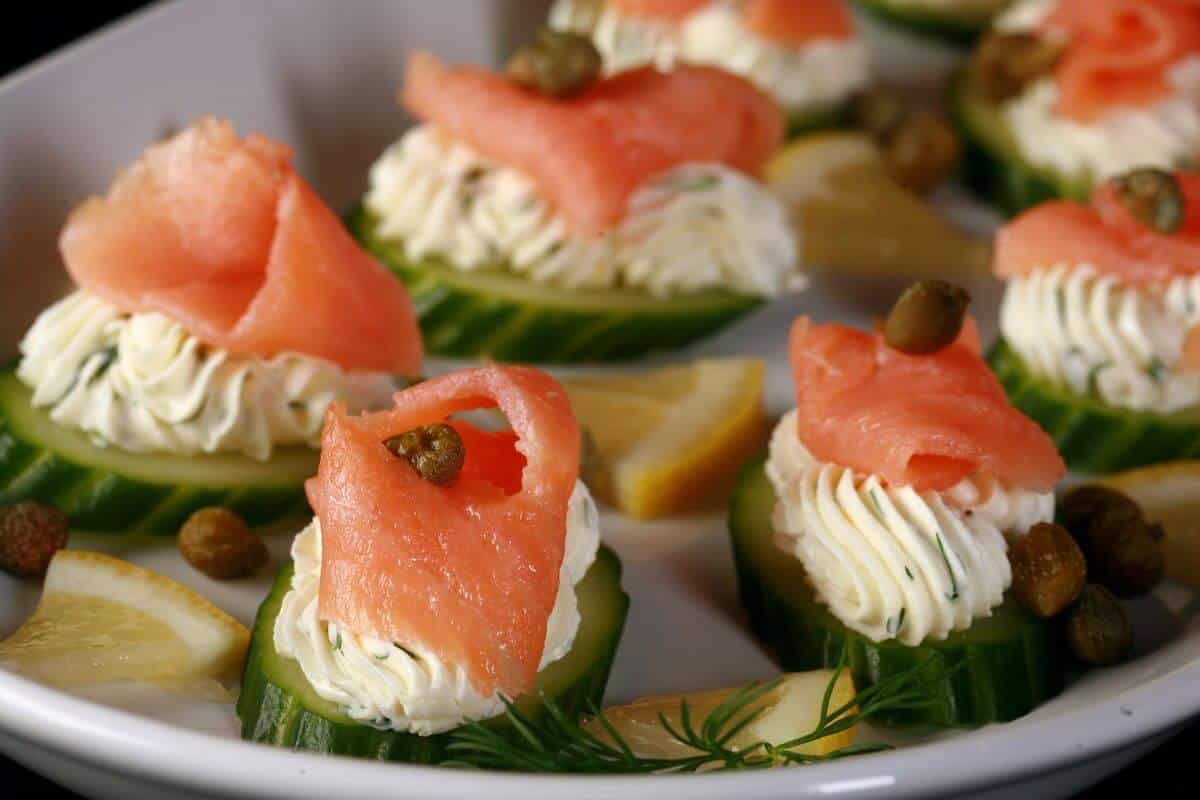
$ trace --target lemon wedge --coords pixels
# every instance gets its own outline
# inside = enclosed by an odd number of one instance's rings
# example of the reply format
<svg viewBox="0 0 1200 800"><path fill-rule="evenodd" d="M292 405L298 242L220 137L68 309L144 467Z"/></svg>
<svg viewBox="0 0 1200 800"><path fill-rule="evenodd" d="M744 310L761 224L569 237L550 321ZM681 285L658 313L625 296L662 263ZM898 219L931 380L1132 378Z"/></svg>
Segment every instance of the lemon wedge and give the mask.
<svg viewBox="0 0 1200 800"><path fill-rule="evenodd" d="M1144 467L1104 477L1094 482L1122 491L1138 503L1149 521L1160 523L1166 532L1162 544L1168 578L1200 590L1200 461L1179 461Z"/></svg>
<svg viewBox="0 0 1200 800"><path fill-rule="evenodd" d="M222 681L235 679L244 660L250 638L246 627L188 588L144 568L102 554L67 550L56 553L46 574L43 594L35 613L8 639L0 643L0 663L39 681L65 690L116 682L150 683L185 693L213 697Z"/></svg>
<svg viewBox="0 0 1200 800"><path fill-rule="evenodd" d="M673 737L660 722L660 715L677 731L681 731L681 702L686 700L693 729L699 730L705 718L738 689L722 689L687 694L652 697L604 710L604 717L638 757L645 758L682 758L695 755L698 751ZM750 705L732 721L735 725L746 713L758 712L758 716L730 740L727 746L731 749L740 749L759 743L780 745L812 733L817 728L824 693L833 677L832 669L784 675L774 689ZM852 744L857 727L851 728L794 748L794 752L816 756L824 755ZM829 709L834 710L852 701L855 696L855 687L848 672L842 672L831 695ZM597 720L585 722L585 729L599 738L611 741L611 737Z"/></svg>
<svg viewBox="0 0 1200 800"><path fill-rule="evenodd" d="M988 274L991 248L985 241L966 236L920 196L900 186L889 174L881 152L868 136L855 133L828 133L803 138L778 153L767 165L765 174L772 191L787 205L800 242L800 262L807 269L876 277L978 277Z"/></svg>
<svg viewBox="0 0 1200 800"><path fill-rule="evenodd" d="M769 427L763 409L764 363L754 359L713 359L641 373L577 379L564 382L578 420L594 441L599 465L584 476L595 494L636 519L652 519L723 502L740 466L764 445Z"/></svg>

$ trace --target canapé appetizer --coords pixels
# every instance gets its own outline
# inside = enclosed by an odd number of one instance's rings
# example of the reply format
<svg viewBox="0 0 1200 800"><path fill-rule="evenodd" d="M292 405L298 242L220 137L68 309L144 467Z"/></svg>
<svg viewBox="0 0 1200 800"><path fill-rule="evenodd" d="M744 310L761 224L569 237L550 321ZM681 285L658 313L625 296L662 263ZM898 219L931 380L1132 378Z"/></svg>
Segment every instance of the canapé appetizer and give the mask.
<svg viewBox="0 0 1200 800"><path fill-rule="evenodd" d="M969 148L966 177L981 193L1010 214L1055 197L1085 200L1095 184L1137 167L1175 168L1194 163L1200 154L1200 5L1184 0L1022 0L997 20L994 31L981 42L955 89L954 108Z"/></svg>
<svg viewBox="0 0 1200 800"><path fill-rule="evenodd" d="M551 11L550 24L556 29L589 35L602 55L606 71L613 73L652 64L667 70L679 61L717 66L748 78L775 99L787 114L792 135L841 122L849 99L869 81L869 51L855 30L853 18L842 0L561 0Z"/></svg>
<svg viewBox="0 0 1200 800"><path fill-rule="evenodd" d="M993 365L1015 403L1051 433L1072 470L1101 473L1178 458L1194 458L1200 450L1200 263L1200 174L1139 169L1098 187L1089 203L1049 202L1024 213L1000 231L996 244L994 270L1007 284L1000 319L1002 339L992 356Z"/></svg>
<svg viewBox="0 0 1200 800"><path fill-rule="evenodd" d="M796 265L796 244L784 208L756 178L781 139L783 123L777 107L747 81L714 68L682 66L666 74L648 67L587 83L568 97L558 97L480 68L448 66L426 52L411 56L401 100L421 123L385 152L372 169L363 209L352 224L361 240L409 283L431 352L529 362L597 361L635 356L652 349L678 347L730 322L768 298L804 285Z"/></svg>
<svg viewBox="0 0 1200 800"><path fill-rule="evenodd" d="M256 134L239 141L228 122L206 119L147 151L143 158L119 176L106 197L91 198L73 212L61 236L61 254L78 289L40 315L21 343L21 360L0 372L0 505L30 499L59 506L77 527L101 531L174 533L191 512L203 506L226 505L257 525L306 511L302 482L315 471L322 422L328 404L338 400L357 410L388 404L397 377L415 377L421 370L422 346L412 304L403 286L352 240L337 218L295 171L290 148Z"/></svg>
<svg viewBox="0 0 1200 800"><path fill-rule="evenodd" d="M731 525L742 598L753 624L787 669L814 668L837 659L845 646L858 685L865 686L929 660L933 705L889 715L889 721L950 726L974 725L1017 718L1062 689L1064 673L1054 626L1005 599L1012 579L1006 536L1019 537L1054 515L1054 487L1067 471L1048 436L1012 406L981 356L974 322L948 330L935 304L925 306L925 319L893 312L886 336L800 318L792 330L791 355L798 405L777 425L766 464L747 468L733 503Z"/></svg>
<svg viewBox="0 0 1200 800"><path fill-rule="evenodd" d="M492 366L467 370L426 381L396 395L394 409L354 417L334 405L326 422L319 472L306 486L317 516L292 544L293 563L283 570L258 615L239 704L244 737L277 745L390 760L432 762L443 759L450 732L470 720L485 720L503 713L506 696L535 716L545 711L540 694L571 716L600 701L623 625L627 602L619 584L620 566L614 554L599 545L598 514L587 490L578 480L581 435L564 390L554 379L532 368ZM458 415L478 409L497 407L505 414L513 430L485 431Z"/></svg>

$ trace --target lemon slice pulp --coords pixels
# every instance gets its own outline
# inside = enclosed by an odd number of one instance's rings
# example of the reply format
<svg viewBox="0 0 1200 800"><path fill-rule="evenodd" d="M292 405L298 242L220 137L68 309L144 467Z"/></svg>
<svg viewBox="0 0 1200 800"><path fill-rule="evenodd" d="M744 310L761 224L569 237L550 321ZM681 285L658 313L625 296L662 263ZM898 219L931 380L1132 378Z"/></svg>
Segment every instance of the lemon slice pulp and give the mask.
<svg viewBox="0 0 1200 800"><path fill-rule="evenodd" d="M637 519L649 519L717 504L724 499L740 466L765 444L768 428L763 409L764 364L756 359L713 359L636 374L575 379L564 382L577 418L593 438L600 459L596 475L590 479L593 493Z"/></svg>
<svg viewBox="0 0 1200 800"><path fill-rule="evenodd" d="M766 166L767 183L789 210L800 244L800 260L804 268L863 276L886 277L979 277L989 273L990 245L961 232L925 200L896 183L889 174L881 153L870 137L855 133L829 133L802 138L779 153Z"/></svg>
<svg viewBox="0 0 1200 800"><path fill-rule="evenodd" d="M687 701L692 728L699 730L707 716L738 689L720 689L695 693L647 698L604 710L604 717L636 754L643 758L683 758L696 755L698 751L673 737L660 722L660 714L677 731L682 731L681 702ZM747 713L758 712L758 716L730 740L727 746L735 750L761 743L780 745L812 733L818 724L824 694L834 674L831 669L784 675L776 687L735 717L734 724ZM824 755L852 744L856 730L852 727L837 733L794 748L794 752L816 756ZM833 711L852 701L855 695L853 680L846 671L838 676L828 707ZM591 720L585 726L589 732L604 740L612 740L598 720Z"/></svg>
<svg viewBox="0 0 1200 800"><path fill-rule="evenodd" d="M249 639L248 629L190 589L151 571L102 554L78 551L61 551L54 557L46 575L43 594L35 613L11 636L0 644L0 662L34 679L58 688L71 689L117 682L151 683L185 693L214 697L219 694L220 682L235 679L244 659Z"/></svg>
<svg viewBox="0 0 1200 800"><path fill-rule="evenodd" d="M1165 534L1162 544L1168 577L1190 587L1200 589L1200 461L1181 461L1154 465L1104 477L1094 482L1124 492L1141 506L1148 520L1159 523L1163 526Z"/></svg>

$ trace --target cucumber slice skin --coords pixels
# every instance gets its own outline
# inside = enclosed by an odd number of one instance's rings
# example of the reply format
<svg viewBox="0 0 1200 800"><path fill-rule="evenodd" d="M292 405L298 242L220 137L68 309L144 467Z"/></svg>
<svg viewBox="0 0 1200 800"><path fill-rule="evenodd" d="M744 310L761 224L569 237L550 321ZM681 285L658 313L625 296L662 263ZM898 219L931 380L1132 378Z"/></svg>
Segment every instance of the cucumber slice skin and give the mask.
<svg viewBox="0 0 1200 800"><path fill-rule="evenodd" d="M361 205L349 215L347 224L355 238L405 283L414 301L428 352L438 355L461 358L485 357L503 362L536 363L612 362L633 359L656 350L676 350L721 329L763 304L763 298L723 291L713 291L660 300L636 291L601 293L548 289L515 274L462 272L431 260L413 262L405 257L402 247L375 235L376 221ZM488 288L484 283L503 285L503 294Z"/></svg>
<svg viewBox="0 0 1200 800"><path fill-rule="evenodd" d="M952 80L950 104L951 114L964 145L962 168L963 181L989 203L1010 216L1049 200L1064 199L1087 202L1094 186L1089 178L1070 177L1030 164L1019 153L1007 124L996 108L981 98L970 88L970 81L964 68Z"/></svg>
<svg viewBox="0 0 1200 800"><path fill-rule="evenodd" d="M81 433L61 429L46 413L30 406L31 392L16 377L14 363L0 369L0 506L30 499L55 506L67 514L73 529L106 534L147 534L157 536L176 534L189 515L202 507L220 505L239 513L252 527L269 525L309 514L301 475L305 464L311 462L311 475L316 473L317 451L293 451L286 457L301 469L293 469L295 481L286 474L263 485L241 484L219 480L220 464L256 463L243 456L223 456L212 459L214 483L170 482L173 469L205 461L207 457L190 457L153 454L142 457L162 479L131 475L121 467L106 467L106 462L129 459L131 454L116 454L94 445ZM52 430L73 449L70 454L40 441L36 432Z"/></svg>
<svg viewBox="0 0 1200 800"><path fill-rule="evenodd" d="M847 662L859 690L921 664L928 664L927 687L933 702L928 708L894 711L877 720L898 727L964 728L1017 719L1063 690L1070 665L1062 637L1052 622L1033 617L1009 601L964 631L913 648L892 640L877 643L845 627L809 592L800 562L779 549L773 543L772 511L777 497L760 460L744 468L731 505L730 526L740 597L755 632L773 651L784 670L799 671L835 666L846 648Z"/></svg>
<svg viewBox="0 0 1200 800"><path fill-rule="evenodd" d="M974 42L989 26L995 14L965 11L956 9L922 8L889 0L855 0L855 4L873 17L890 26L938 40L944 43L964 47Z"/></svg>
<svg viewBox="0 0 1200 800"><path fill-rule="evenodd" d="M292 580L292 564L282 568L268 597L259 610L244 671L237 708L243 739L293 749L385 761L436 765L451 756L446 750L453 738L453 731L426 737L371 728L343 716L334 706L316 695L295 662L276 654L273 642L274 621ZM593 706L600 707L625 622L629 600L620 585L621 565L613 551L602 546L592 567L578 589L583 621L573 652L540 672L537 686L571 718L578 718ZM544 713L544 706L530 695L516 701L521 710L536 719ZM510 730L503 716L487 724Z"/></svg>
<svg viewBox="0 0 1200 800"><path fill-rule="evenodd" d="M786 139L790 141L810 134L833 129L847 129L852 127L851 102L847 101L832 107L808 111L798 111L790 114L787 120Z"/></svg>
<svg viewBox="0 0 1200 800"><path fill-rule="evenodd" d="M1194 414L1169 416L1145 413L1111 407L1092 397L1079 396L1064 388L1054 386L1034 375L1007 342L1000 339L988 356L988 361L1016 407L1036 422L1052 437L1064 460L1073 471L1091 474L1106 474L1168 461L1200 458L1200 417Z"/></svg>

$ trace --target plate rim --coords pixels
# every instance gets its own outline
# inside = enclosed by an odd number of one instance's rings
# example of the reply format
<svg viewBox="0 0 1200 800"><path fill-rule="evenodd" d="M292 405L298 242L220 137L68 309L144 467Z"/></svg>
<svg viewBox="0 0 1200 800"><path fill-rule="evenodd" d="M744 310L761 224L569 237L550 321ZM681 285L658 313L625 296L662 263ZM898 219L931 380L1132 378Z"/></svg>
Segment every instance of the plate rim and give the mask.
<svg viewBox="0 0 1200 800"><path fill-rule="evenodd" d="M648 795L647 789L679 792L697 800L749 793L761 798L838 795L904 797L996 786L1035 778L1057 768L1082 763L1125 748L1137 740L1161 734L1200 713L1200 660L1199 656L1109 698L1044 719L992 726L959 736L831 763L784 770L697 776L563 776L464 771L314 754L253 744L140 716L57 691L0 668L0 729L16 739L112 773L180 788L189 787L230 794L275 797L377 797L402 791L433 799L472 796L483 790L499 799L548 800L570 794L573 800L603 800L625 792L631 797ZM35 61L0 80L2 95L51 68L186 4L181 0L159 0ZM263 775L271 776L269 785L260 785Z"/></svg>
<svg viewBox="0 0 1200 800"><path fill-rule="evenodd" d="M588 776L474 772L307 753L246 742L153 720L51 689L11 672L0 670L0 727L17 738L120 775L238 795L278 797L376 797L397 791L397 777L406 780L403 788L432 799L471 796L483 789L494 797L539 800L570 796L577 800L601 800L622 793L645 796L645 790L684 792L697 800L727 797L731 789L765 798L804 795L841 795L902 797L997 786L1103 756L1137 740L1163 733L1200 710L1200 694L1189 692L1200 678L1200 659L1194 659L1107 700L1040 720L990 726L958 736L832 763L750 773L667 776ZM272 776L269 785L260 785L263 774Z"/></svg>

